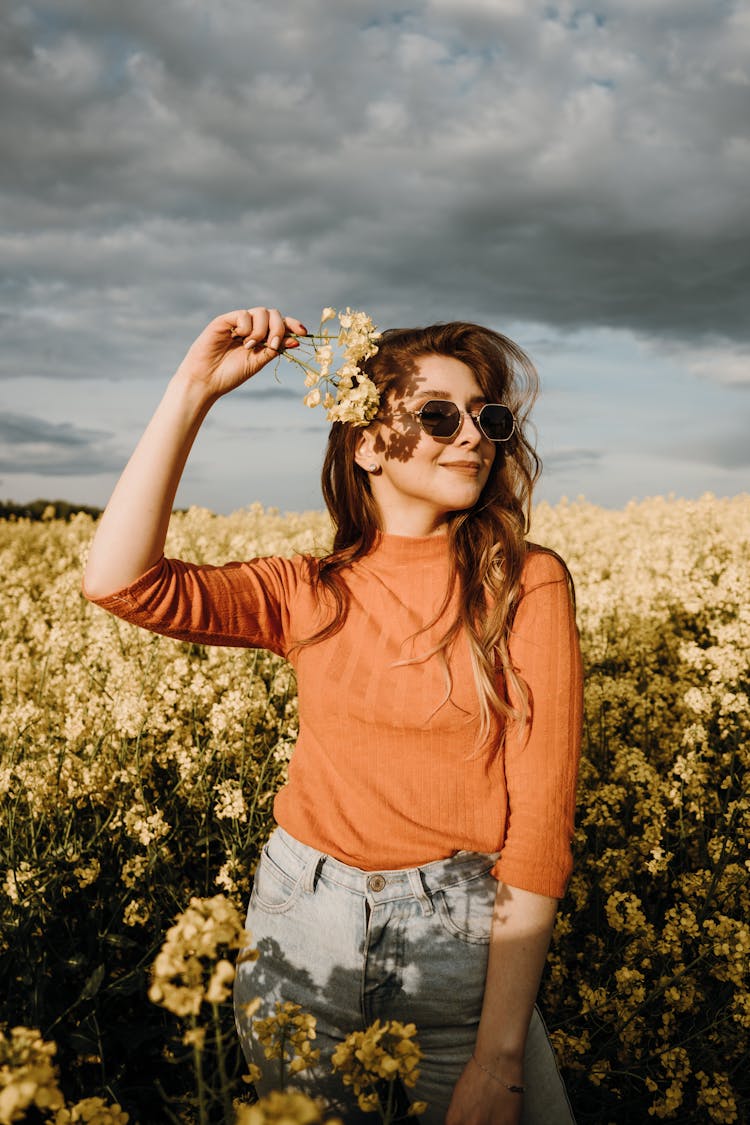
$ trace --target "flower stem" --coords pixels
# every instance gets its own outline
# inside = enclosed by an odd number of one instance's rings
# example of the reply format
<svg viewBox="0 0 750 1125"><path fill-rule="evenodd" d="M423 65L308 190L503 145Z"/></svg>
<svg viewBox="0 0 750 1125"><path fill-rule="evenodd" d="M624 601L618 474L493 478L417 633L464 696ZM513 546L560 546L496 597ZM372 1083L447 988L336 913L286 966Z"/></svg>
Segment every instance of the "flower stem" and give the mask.
<svg viewBox="0 0 750 1125"><path fill-rule="evenodd" d="M231 1094L226 1069L226 1061L222 1035L219 1008L218 1004L212 1004L212 1009L214 1029L214 1035L217 1053L217 1062L225 1125L232 1125L234 1114Z"/></svg>
<svg viewBox="0 0 750 1125"><path fill-rule="evenodd" d="M208 1112L206 1094L206 1088L203 1074L202 1059L202 1049L195 1040L193 1043L193 1055L197 1094L198 1098L199 1121L199 1125L208 1125ZM192 1020L193 1026L195 1028L195 1020Z"/></svg>

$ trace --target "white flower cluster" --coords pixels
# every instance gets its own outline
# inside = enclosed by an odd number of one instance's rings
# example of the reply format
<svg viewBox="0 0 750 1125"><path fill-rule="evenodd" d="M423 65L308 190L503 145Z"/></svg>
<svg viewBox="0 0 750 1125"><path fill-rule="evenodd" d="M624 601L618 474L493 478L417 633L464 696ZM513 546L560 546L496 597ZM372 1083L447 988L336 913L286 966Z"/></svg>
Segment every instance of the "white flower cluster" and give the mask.
<svg viewBox="0 0 750 1125"><path fill-rule="evenodd" d="M361 311L347 310L338 313L334 308L329 307L323 310L319 331L310 337L312 341L312 356L302 359L296 354L286 352L286 357L305 368L305 386L310 388L304 397L304 404L312 408L321 404L326 410L329 421L345 422L358 426L365 426L373 419L379 407L379 394L374 384L361 370L361 364L377 352L380 336L368 315ZM334 337L325 325L338 316L339 333ZM335 348L343 349L342 363L334 370Z"/></svg>

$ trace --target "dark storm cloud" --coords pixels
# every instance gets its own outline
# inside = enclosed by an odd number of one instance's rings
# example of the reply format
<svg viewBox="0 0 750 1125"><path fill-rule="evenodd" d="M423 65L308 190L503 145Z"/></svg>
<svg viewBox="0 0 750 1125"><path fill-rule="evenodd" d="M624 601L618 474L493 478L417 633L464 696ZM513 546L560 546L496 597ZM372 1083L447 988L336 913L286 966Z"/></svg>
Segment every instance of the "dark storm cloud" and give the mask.
<svg viewBox="0 0 750 1125"><path fill-rule="evenodd" d="M6 412L0 419L0 471L9 474L42 473L48 475L64 475L110 471L122 465L122 454L111 451L106 445L111 435L100 431L78 427L70 423L52 423L30 415Z"/></svg>
<svg viewBox="0 0 750 1125"><path fill-rule="evenodd" d="M590 449L569 449L557 451L544 455L543 460L544 471L547 475L552 475L566 471L584 469L592 469L602 462L604 455L602 451Z"/></svg>
<svg viewBox="0 0 750 1125"><path fill-rule="evenodd" d="M3 312L8 330L2 359L5 373L125 376L134 364L170 365L209 313L264 299L309 315L330 302L371 308L383 324L467 315L497 324L524 319L566 330L607 325L667 340L712 334L730 342L747 341L750 138L750 19L744 5L716 0L641 0L548 6L519 0L420 0L409 5L331 2L289 6L227 0L218 4L43 0L7 7L0 16L2 124Z"/></svg>
<svg viewBox="0 0 750 1125"><path fill-rule="evenodd" d="M77 447L88 446L94 440L109 436L99 431L79 428L69 423L50 423L42 419L23 414L5 413L0 419L0 441L9 445L21 445L41 442L48 445L68 447Z"/></svg>

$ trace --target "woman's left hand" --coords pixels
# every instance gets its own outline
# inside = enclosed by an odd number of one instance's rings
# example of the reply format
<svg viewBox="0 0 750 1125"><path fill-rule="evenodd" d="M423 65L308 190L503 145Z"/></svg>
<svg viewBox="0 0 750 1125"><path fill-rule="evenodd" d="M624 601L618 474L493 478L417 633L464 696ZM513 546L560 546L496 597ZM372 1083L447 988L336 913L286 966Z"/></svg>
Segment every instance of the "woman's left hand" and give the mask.
<svg viewBox="0 0 750 1125"><path fill-rule="evenodd" d="M445 1120L445 1125L520 1125L523 1099L523 1095L509 1091L479 1068L474 1061L470 1060L464 1069L455 1087Z"/></svg>

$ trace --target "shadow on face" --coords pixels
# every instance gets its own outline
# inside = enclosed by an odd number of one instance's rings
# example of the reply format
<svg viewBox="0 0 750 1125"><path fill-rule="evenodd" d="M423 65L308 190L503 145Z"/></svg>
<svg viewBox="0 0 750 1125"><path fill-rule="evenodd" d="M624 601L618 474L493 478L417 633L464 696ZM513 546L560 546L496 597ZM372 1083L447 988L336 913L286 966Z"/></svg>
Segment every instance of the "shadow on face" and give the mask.
<svg viewBox="0 0 750 1125"><path fill-rule="evenodd" d="M417 419L403 414L408 402L426 385L426 377L420 374L420 359L404 358L395 365L394 375L387 383L381 398L381 405L372 426L378 426L375 438L374 451L383 455L385 459L405 462L411 459L421 436L421 430Z"/></svg>

